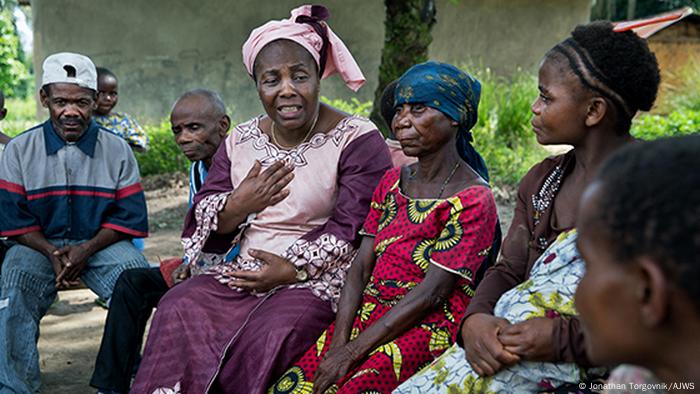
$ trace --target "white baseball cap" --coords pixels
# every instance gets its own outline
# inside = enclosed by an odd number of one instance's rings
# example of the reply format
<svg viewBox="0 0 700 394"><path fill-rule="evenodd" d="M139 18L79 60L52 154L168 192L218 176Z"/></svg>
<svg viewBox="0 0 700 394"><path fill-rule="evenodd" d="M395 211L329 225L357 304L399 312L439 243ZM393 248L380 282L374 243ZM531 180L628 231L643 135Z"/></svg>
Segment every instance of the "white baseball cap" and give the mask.
<svg viewBox="0 0 700 394"><path fill-rule="evenodd" d="M44 61L43 66L42 87L54 83L65 83L74 84L97 91L97 73L94 63L86 56L80 54L65 52L50 55Z"/></svg>

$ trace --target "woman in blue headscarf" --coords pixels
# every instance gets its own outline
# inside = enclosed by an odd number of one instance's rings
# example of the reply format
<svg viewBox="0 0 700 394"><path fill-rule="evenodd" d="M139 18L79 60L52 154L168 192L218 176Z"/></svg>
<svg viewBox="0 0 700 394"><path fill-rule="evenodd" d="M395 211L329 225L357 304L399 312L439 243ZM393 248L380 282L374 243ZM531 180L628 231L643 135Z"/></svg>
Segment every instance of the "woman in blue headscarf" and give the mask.
<svg viewBox="0 0 700 394"><path fill-rule="evenodd" d="M390 392L419 369L437 357L453 343L461 319L473 293L476 275L491 250L497 222L496 206L487 182L487 173L483 160L471 146L469 130L476 123L480 88L478 81L451 65L429 62L412 67L398 81L395 93L395 112L392 128L406 155L417 157L417 163L387 171L374 193L369 213L362 230L362 244L348 274L340 301L336 320L295 365L286 372L271 389L272 393L310 392L321 393L332 386L340 393L357 393L371 390Z"/></svg>

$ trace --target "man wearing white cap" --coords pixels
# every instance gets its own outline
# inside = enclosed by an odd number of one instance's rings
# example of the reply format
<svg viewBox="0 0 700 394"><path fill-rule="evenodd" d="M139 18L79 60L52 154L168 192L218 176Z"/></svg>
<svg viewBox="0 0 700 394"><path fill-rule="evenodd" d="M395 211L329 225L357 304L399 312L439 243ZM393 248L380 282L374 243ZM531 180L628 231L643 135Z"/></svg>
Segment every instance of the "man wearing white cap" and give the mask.
<svg viewBox="0 0 700 394"><path fill-rule="evenodd" d="M92 121L92 112L95 108L96 82L96 68L88 57L72 53L57 53L44 60L40 94L42 105L49 110L50 119L18 136L7 145L0 162L0 236L9 237L13 243L2 262L0 281L0 393L39 393L40 379L37 345L40 320L47 311L59 290L81 280L102 298L109 298L117 278L124 269L149 266L144 257L128 240L133 237L146 237L148 229L145 197L139 181L138 167L130 148L124 140Z"/></svg>

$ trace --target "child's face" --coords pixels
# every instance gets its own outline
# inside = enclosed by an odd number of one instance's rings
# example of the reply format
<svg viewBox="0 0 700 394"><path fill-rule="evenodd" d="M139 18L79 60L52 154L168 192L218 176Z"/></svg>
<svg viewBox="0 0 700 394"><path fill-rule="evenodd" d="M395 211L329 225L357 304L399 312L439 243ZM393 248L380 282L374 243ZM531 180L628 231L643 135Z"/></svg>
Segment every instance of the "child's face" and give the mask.
<svg viewBox="0 0 700 394"><path fill-rule="evenodd" d="M542 62L539 71L538 82L539 94L531 108L533 115L531 123L538 142L543 145L554 144L565 144L576 145L585 135L585 119L588 110L587 99L587 93L576 76L566 62L557 57L548 56Z"/></svg>
<svg viewBox="0 0 700 394"><path fill-rule="evenodd" d="M98 80L97 110L94 112L99 115L108 115L118 102L118 84L117 79L109 75L103 75Z"/></svg>

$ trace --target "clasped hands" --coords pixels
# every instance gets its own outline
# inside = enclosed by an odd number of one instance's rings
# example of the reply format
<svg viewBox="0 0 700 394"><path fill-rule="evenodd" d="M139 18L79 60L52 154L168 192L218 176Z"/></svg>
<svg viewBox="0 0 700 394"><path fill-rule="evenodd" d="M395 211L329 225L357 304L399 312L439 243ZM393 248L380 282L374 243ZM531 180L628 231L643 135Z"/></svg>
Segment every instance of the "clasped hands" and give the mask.
<svg viewBox="0 0 700 394"><path fill-rule="evenodd" d="M92 253L83 242L82 244L69 245L57 248L48 254L53 269L56 275L56 289L61 290L79 284L79 275L87 263Z"/></svg>
<svg viewBox="0 0 700 394"><path fill-rule="evenodd" d="M478 375L483 376L491 376L508 366L515 364L521 360L536 361L554 361L554 347L553 338L554 320L549 318L533 318L519 323L511 324L508 320L483 313L478 313L468 317L462 328L461 333L467 360Z"/></svg>

